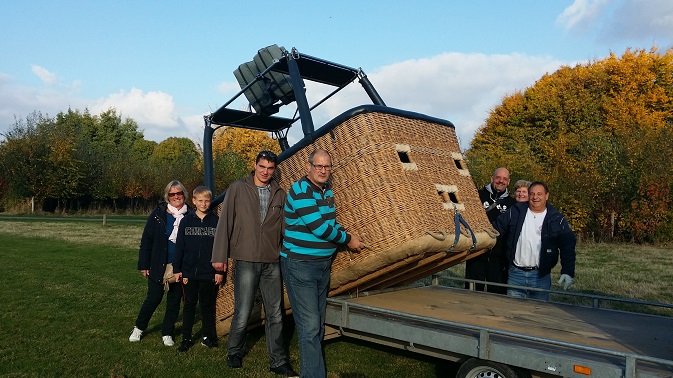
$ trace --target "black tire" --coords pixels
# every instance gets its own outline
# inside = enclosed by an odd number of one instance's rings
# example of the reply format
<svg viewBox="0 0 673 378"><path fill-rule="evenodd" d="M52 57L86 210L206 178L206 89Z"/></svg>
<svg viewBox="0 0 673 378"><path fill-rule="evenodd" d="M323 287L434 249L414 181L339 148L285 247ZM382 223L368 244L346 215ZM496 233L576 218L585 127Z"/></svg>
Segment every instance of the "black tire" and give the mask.
<svg viewBox="0 0 673 378"><path fill-rule="evenodd" d="M470 358L462 364L456 374L456 378L525 378L531 375L527 372L522 372L504 364L482 360L475 358Z"/></svg>

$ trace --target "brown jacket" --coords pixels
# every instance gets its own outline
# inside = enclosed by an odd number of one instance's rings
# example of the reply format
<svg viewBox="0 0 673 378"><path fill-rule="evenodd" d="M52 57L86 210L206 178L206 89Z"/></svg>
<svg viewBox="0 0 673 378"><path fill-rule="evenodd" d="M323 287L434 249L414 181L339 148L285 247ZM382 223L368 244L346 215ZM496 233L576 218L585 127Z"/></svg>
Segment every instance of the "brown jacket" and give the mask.
<svg viewBox="0 0 673 378"><path fill-rule="evenodd" d="M250 262L275 263L279 262L279 252L281 248L284 219L284 208L286 193L275 180L271 180L269 204L264 222L260 223L259 194L252 175L231 184L225 195L215 236L212 254L212 262L222 262L226 263L228 258Z"/></svg>

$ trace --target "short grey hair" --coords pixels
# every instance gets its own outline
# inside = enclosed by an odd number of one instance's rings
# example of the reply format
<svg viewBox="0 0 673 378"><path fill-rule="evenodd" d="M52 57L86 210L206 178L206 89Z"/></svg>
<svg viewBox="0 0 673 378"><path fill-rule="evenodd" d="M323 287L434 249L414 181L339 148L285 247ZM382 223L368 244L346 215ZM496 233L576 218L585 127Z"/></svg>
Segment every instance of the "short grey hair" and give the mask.
<svg viewBox="0 0 673 378"><path fill-rule="evenodd" d="M329 157L331 163L332 159L332 158L330 154L327 150L321 149L316 149L309 154L308 158L308 162L313 165L314 157L317 154L324 154Z"/></svg>
<svg viewBox="0 0 673 378"><path fill-rule="evenodd" d="M520 188L523 187L529 188L529 187L531 183L530 181L524 180L521 179L521 180L516 181L515 185L514 183L514 188L515 190Z"/></svg>

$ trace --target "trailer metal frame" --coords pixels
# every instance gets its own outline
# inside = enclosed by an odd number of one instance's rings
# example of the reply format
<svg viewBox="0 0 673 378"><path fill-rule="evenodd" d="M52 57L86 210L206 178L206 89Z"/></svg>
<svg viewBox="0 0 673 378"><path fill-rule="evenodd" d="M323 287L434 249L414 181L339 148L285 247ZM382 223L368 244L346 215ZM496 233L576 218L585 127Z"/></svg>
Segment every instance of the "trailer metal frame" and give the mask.
<svg viewBox="0 0 673 378"><path fill-rule="evenodd" d="M354 338L456 362L464 361L472 357L487 361L491 361L526 370L538 376L588 377L574 371L575 366L591 367L591 376L600 377L653 378L673 377L673 359L658 358L641 354L603 348L581 343L561 341L553 337L540 337L535 335L426 316L359 303L360 299L373 296L389 296L388 300L396 300L396 293L408 290L419 290L414 296L423 296L429 290L440 290L447 298L459 292L464 294L467 290L432 285L421 287L408 287L380 292L362 293L357 297L348 296L328 298L325 324L336 331L336 335ZM522 300L499 295L474 292L474 295L481 295L481 299L495 298L512 301L512 306L520 306ZM668 321L673 331L673 318L652 315L636 314L635 322L654 317ZM598 312L623 313L623 311L610 310L598 307L581 307ZM640 301L632 301L636 303L671 308L671 305ZM560 305L556 303L534 301L536 306ZM426 306L440 306L430 300ZM489 301L485 300L482 305L489 306ZM473 314L465 312L466 319ZM564 304L570 308L579 306ZM604 302L609 297L600 297ZM630 300L616 299L623 302Z"/></svg>

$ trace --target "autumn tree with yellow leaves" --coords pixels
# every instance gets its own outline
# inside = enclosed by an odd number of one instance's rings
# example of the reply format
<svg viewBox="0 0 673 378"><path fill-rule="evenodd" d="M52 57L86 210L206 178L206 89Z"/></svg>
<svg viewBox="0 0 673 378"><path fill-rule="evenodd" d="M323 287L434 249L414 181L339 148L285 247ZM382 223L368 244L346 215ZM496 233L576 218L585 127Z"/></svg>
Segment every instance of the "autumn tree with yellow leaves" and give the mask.
<svg viewBox="0 0 673 378"><path fill-rule="evenodd" d="M505 166L510 169L512 179L543 180L550 186L550 201L567 216L574 230L582 236L599 240L619 240L643 242L673 241L673 210L670 206L673 183L673 49L662 53L655 48L648 50L628 50L621 56L611 54L608 58L564 68L543 77L532 87L507 97L493 110L483 126L479 130L466 154L476 185L487 183L495 167Z"/></svg>
<svg viewBox="0 0 673 378"><path fill-rule="evenodd" d="M252 170L254 166L256 156L260 151L265 150L271 151L277 154L281 153L279 143L275 140L266 132L248 129L231 127L221 127L215 131L213 138L213 159L215 186L217 191L225 189L234 181L248 175Z"/></svg>
<svg viewBox="0 0 673 378"><path fill-rule="evenodd" d="M279 154L280 150L279 143L271 138L268 132L232 127L221 127L215 131L213 139L213 152L215 156L222 154L228 151L234 152L247 162L247 168L252 169L254 165L254 161L258 153L262 150L267 150Z"/></svg>

